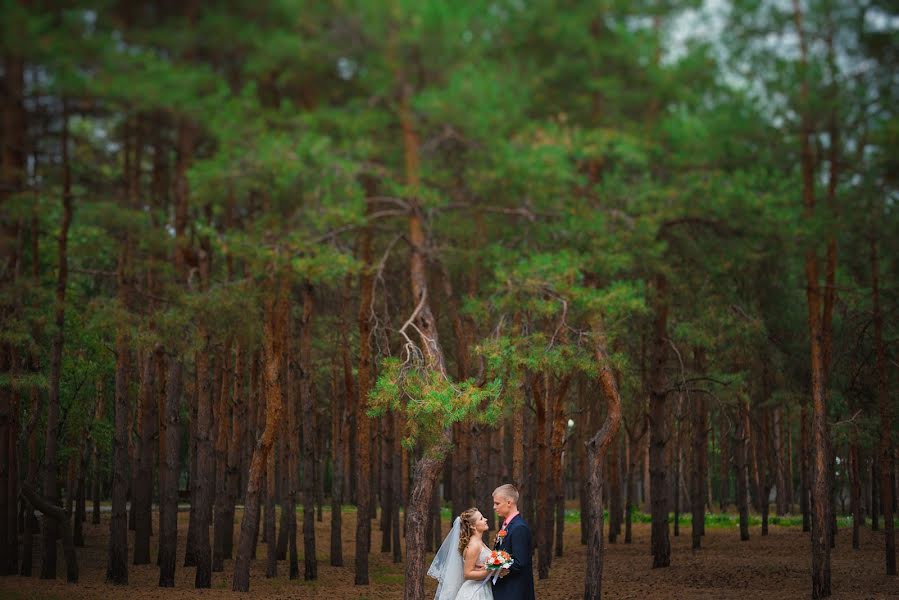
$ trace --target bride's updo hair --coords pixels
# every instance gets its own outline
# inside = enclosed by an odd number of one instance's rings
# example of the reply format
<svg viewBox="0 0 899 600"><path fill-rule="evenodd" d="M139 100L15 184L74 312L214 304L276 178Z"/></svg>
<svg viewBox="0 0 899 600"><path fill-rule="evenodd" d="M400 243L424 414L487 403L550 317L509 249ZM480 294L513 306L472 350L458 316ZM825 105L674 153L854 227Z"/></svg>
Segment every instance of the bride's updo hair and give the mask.
<svg viewBox="0 0 899 600"><path fill-rule="evenodd" d="M478 510L477 508L469 508L460 514L460 528L459 553L463 554L468 545L474 530L474 517Z"/></svg>

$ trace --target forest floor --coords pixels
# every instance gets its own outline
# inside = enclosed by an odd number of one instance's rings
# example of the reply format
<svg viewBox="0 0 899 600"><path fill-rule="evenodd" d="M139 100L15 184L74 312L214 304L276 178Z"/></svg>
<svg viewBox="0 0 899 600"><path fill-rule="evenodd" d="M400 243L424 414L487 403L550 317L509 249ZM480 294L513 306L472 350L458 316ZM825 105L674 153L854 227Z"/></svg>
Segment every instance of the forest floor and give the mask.
<svg viewBox="0 0 899 600"><path fill-rule="evenodd" d="M226 561L224 573L214 573L212 590L193 590L194 568L177 567L175 589L157 588L158 570L155 564L130 567L128 586L112 586L104 583L107 554L108 514L104 514L101 525L85 524L86 547L78 549L80 583L73 586L64 583L65 571L61 550L59 557L59 578L55 581L39 580L39 540L35 545L35 578L0 577L0 600L141 600L150 598L181 599L292 599L369 600L402 598L403 566L392 562L389 554L380 554L381 537L376 522L373 527L369 587L353 586L355 512L348 511L343 514L344 567L329 567L329 514L326 509L323 523L316 522L319 580L312 582L288 579L287 562L278 562L278 578L265 578L265 544L261 544L252 567L250 595L230 592L233 561ZM701 552L692 553L689 526L681 528L681 536L672 538L672 566L667 569L650 569L649 524L637 523L634 528L634 544L606 544L603 597L609 599L721 599L738 598L791 600L810 597L810 558L808 537L796 526L771 526L769 536L761 537L759 527L752 528L749 542L740 542L738 530L730 527L707 527ZM861 529L861 550L851 550L849 530L840 530L832 557L834 599L861 599L899 598L899 579L883 575L883 533ZM539 600L574 600L582 598L586 548L579 543L579 523L566 522L563 557L555 559L548 579L537 581L536 590ZM188 513L179 513L179 557L183 557L183 545L186 538ZM437 585L427 577L427 596L431 598ZM156 535L151 542L155 559ZM297 541L302 552L302 533Z"/></svg>

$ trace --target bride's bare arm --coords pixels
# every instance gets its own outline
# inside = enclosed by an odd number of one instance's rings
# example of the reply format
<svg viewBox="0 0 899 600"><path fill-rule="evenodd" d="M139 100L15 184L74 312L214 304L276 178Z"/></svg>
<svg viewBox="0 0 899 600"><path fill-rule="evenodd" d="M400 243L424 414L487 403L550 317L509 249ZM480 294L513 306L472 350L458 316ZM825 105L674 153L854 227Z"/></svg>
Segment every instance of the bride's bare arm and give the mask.
<svg viewBox="0 0 899 600"><path fill-rule="evenodd" d="M482 565L478 565L477 561L479 557L481 548L481 542L477 540L472 540L466 548L463 554L463 577L468 580L483 580L488 574L488 570Z"/></svg>

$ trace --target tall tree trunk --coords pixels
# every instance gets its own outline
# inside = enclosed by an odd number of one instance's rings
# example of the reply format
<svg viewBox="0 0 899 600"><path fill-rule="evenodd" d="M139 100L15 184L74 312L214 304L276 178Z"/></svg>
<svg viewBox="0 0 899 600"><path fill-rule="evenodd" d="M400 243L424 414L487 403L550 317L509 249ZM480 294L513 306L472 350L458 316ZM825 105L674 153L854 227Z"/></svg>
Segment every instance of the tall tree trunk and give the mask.
<svg viewBox="0 0 899 600"><path fill-rule="evenodd" d="M228 480L227 462L231 429L231 420L232 390L230 379L232 373L236 372L238 366L233 361L231 346L232 342L229 338L225 344L222 358L221 383L214 415L214 422L217 430L214 447L215 471L215 483L213 547L212 563L211 568L213 572L222 572L224 567L226 530L233 529L233 522L227 522L228 512L228 499L227 494Z"/></svg>
<svg viewBox="0 0 899 600"><path fill-rule="evenodd" d="M674 422L677 431L675 439L675 445L674 449L675 459L675 469L673 485L673 493L674 505L673 509L674 525L674 536L679 538L680 532L680 522L681 499L682 457L683 431L682 423L684 398L682 394L679 394Z"/></svg>
<svg viewBox="0 0 899 600"><path fill-rule="evenodd" d="M226 502L221 518L223 530L222 550L221 554L224 559L230 559L233 555L234 524L235 508L239 497L240 471L241 455L243 451L245 426L248 409L248 401L244 398L252 393L244 390L243 381L243 370L245 362L243 358L242 345L238 342L235 347L233 376L232 409L231 427L227 451L226 474Z"/></svg>
<svg viewBox="0 0 899 600"><path fill-rule="evenodd" d="M382 464L382 473L380 489L381 501L381 526L382 536L381 553L390 553L392 538L391 533L392 527L399 525L392 521L394 496L393 485L393 447L391 418L386 415L380 419L381 435L380 459ZM453 497L454 502L456 498L455 491Z"/></svg>
<svg viewBox="0 0 899 600"><path fill-rule="evenodd" d="M302 493L303 501L304 580L313 580L317 578L316 543L314 518L315 514L315 484L313 460L316 436L314 426L314 405L312 375L312 319L314 307L313 291L309 283L303 285L303 300L302 329L300 345L300 397L303 415L302 424L303 456L304 456Z"/></svg>
<svg viewBox="0 0 899 600"><path fill-rule="evenodd" d="M786 448L784 443L783 428L783 407L779 406L774 408L773 416L774 420L773 427L773 435L774 451L772 457L774 461L775 470L776 498L776 514L780 517L784 516L789 509L788 499L789 495L787 489L787 476L785 472L785 454Z"/></svg>
<svg viewBox="0 0 899 600"><path fill-rule="evenodd" d="M211 588L212 559L209 532L214 495L213 482L215 464L212 441L213 421L212 417L214 388L212 379L214 371L210 363L212 349L208 327L201 319L197 328L197 338L200 346L195 358L197 376L196 411L196 424L194 431L196 442L196 480L191 482L198 508L191 515L196 518L194 556L196 562L195 589ZM199 252L199 259L201 288L205 291L209 284L211 267L211 249L208 240L203 240Z"/></svg>
<svg viewBox="0 0 899 600"><path fill-rule="evenodd" d="M139 395L139 415L138 432L139 440L137 474L134 480L134 491L135 535L133 565L150 564L150 541L152 521L151 504L152 506L154 449L157 444L156 386L158 383L155 376L156 352L146 352L141 365L141 377Z"/></svg>
<svg viewBox="0 0 899 600"><path fill-rule="evenodd" d="M666 396L664 370L667 354L668 283L664 275L659 274L655 278L653 308L655 314L654 321L652 355L649 378L650 390L650 452L651 490L651 546L653 557L653 568L670 567L670 548L668 518L668 469L665 459L665 448L669 437L667 423Z"/></svg>
<svg viewBox="0 0 899 600"><path fill-rule="evenodd" d="M741 541L749 541L749 467L747 458L749 441L748 430L750 426L749 419L747 400L740 398L737 413L738 424L737 437L735 443L734 454L736 475L737 503L739 514L740 536Z"/></svg>
<svg viewBox="0 0 899 600"><path fill-rule="evenodd" d="M181 357L173 354L167 358L167 375L164 415L165 429L164 439L165 453L164 465L160 473L160 544L158 560L160 570L159 587L173 587L175 579L175 565L177 558L177 528L178 494L180 475L179 457L180 451L180 416L183 387L183 366ZM174 195L175 199L174 220L175 244L172 260L179 285L184 286L188 283L187 257L189 250L189 242L186 235L188 216L189 186L187 172L192 163L197 128L189 121L183 118L178 124L176 140L176 157L174 177ZM189 530L184 563L191 563L193 541ZM193 1L187 4L188 21L193 21L196 5ZM193 470L195 463L192 444L189 444L189 469ZM195 510L194 494L191 489L191 512ZM191 417L190 424L192 429L196 420ZM157 147L155 152L162 152L161 147Z"/></svg>
<svg viewBox="0 0 899 600"><path fill-rule="evenodd" d="M551 558L552 530L552 512L549 505L549 465L547 423L547 412L551 412L550 402L552 396L549 373L533 375L533 384L536 413L536 456L537 466L536 489L536 513L538 520L535 537L538 560L538 579L544 579L548 577Z"/></svg>
<svg viewBox="0 0 899 600"><path fill-rule="evenodd" d="M120 326L116 338L116 361L114 411L113 466L112 504L106 578L107 582L122 585L128 584L128 538L126 502L130 478L128 448L130 417L130 403L128 395L130 363L130 353L128 333L124 326ZM119 258L118 274L119 300L123 308L127 306L128 286L126 271L128 262L129 243L126 239L123 243Z"/></svg>
<svg viewBox="0 0 899 600"><path fill-rule="evenodd" d="M126 155L126 173L127 199L128 207L134 209L141 205L141 183L144 143L144 130L142 117L138 114L129 125L126 120L126 131L130 131L132 136L132 153L129 169L128 159ZM143 399L139 392L136 405L132 411L134 403L129 400L129 410L131 422L128 427L128 456L129 474L127 495L128 501L128 531L136 531L136 517L137 513L136 490L138 471L140 464L138 441L132 433L139 431L139 422L141 418L141 404ZM143 366L143 352L137 351L135 355L135 360L130 374L130 378L140 379ZM130 235L126 235L129 246L129 262L136 247ZM132 285L135 289L139 288L139 280L136 275Z"/></svg>
<svg viewBox="0 0 899 600"><path fill-rule="evenodd" d="M558 519L558 510L560 506L564 509L563 464L563 458L567 421L565 417L565 402L571 377L566 375L559 383L553 396L550 426L549 448L550 454L550 503L548 508L552 507L547 516L547 535L553 535L553 521ZM618 522L620 525L620 491L617 479L617 464L614 468L616 480L612 490L618 494L619 500L617 504L613 501L610 506L610 511L619 510ZM561 537L562 530L557 530L555 544L551 540L550 545L555 545L554 552L555 556L562 556ZM617 461L617 444L613 447L612 460ZM616 524L615 518L610 518L611 523Z"/></svg>
<svg viewBox="0 0 899 600"><path fill-rule="evenodd" d="M591 514L590 519L593 524L589 535L588 552L585 573L584 600L598 600L601 596L604 556L602 524L603 519L602 490L602 465L609 446L613 443L621 422L621 401L618 389L606 347L606 337L601 321L597 318L593 324L594 350L599 372L598 378L601 390L607 404L607 413L603 425L588 442L589 480L588 492L589 496L588 508Z"/></svg>
<svg viewBox="0 0 899 600"><path fill-rule="evenodd" d="M333 469L331 493L330 552L330 566L343 567L342 538L342 513L345 446L346 442L346 408L348 396L341 392L338 381L338 368L335 362L332 369L332 408L331 412L332 422L332 455ZM341 334L341 344L347 343L346 337ZM344 293L348 292L347 285L344 289Z"/></svg>
<svg viewBox="0 0 899 600"><path fill-rule="evenodd" d="M316 520L319 524L324 522L324 513L325 485L326 475L324 467L326 460L327 430L327 426L324 420L320 418L319 412L313 408L312 415L312 423L315 434L313 461L313 480L315 484L315 489ZM313 407L316 407L316 388L314 384L311 386Z"/></svg>
<svg viewBox="0 0 899 600"><path fill-rule="evenodd" d="M721 427L720 431L719 444L720 460L719 467L719 507L722 513L727 508L730 490L729 477L729 457L730 441L728 433L727 420L723 418L723 415L719 415Z"/></svg>
<svg viewBox="0 0 899 600"><path fill-rule="evenodd" d="M814 246L810 242L805 253L805 263L807 307L807 322L810 340L812 416L812 439L814 451L811 468L811 499L812 519L811 536L812 558L812 595L814 599L831 596L831 582L828 508L829 504L827 462L826 356L824 326L821 313L822 301L818 277L818 260ZM807 68L807 47L802 22L802 13L799 0L793 0L793 11L800 49L800 60L802 77L800 102L802 114L801 140L801 163L804 216L805 220L813 220L815 211L814 182L814 158L811 145L812 127L810 112ZM829 313L825 310L824 320L829 320Z"/></svg>
<svg viewBox="0 0 899 600"><path fill-rule="evenodd" d="M200 369L196 367L192 386L189 379L186 396L188 407L189 420L187 429L188 439L188 480L189 500L190 504L188 520L188 526L183 567L196 567L196 545L198 518L196 513L200 509L197 497L197 443L198 438L196 433L198 402L197 396L200 392L199 375Z"/></svg>
<svg viewBox="0 0 899 600"><path fill-rule="evenodd" d="M589 432L599 428L599 423L594 421L593 411L588 408L586 396L586 377L579 377L576 391L578 409L582 411L587 410L588 417L586 426L576 428L573 444L576 454L576 464L574 470L578 481L576 493L578 497L581 516L580 521L580 544L586 546L589 540L589 533L592 525L589 520L591 514L588 505L589 469L586 444L588 440L587 436Z"/></svg>
<svg viewBox="0 0 899 600"><path fill-rule="evenodd" d="M859 458L860 464L861 502L860 510L861 516L861 526L865 526L865 520L870 516L871 498L871 481L869 476L868 461L862 452Z"/></svg>
<svg viewBox="0 0 899 600"><path fill-rule="evenodd" d="M282 358L284 353L282 332L287 328L289 321L288 286L280 275L264 298L263 371L263 381L265 396L265 428L255 445L249 472L244 511L238 545L232 587L233 591L249 591L250 562L256 539L261 489L266 465L270 458L282 412L282 395L280 382Z"/></svg>
<svg viewBox="0 0 899 600"><path fill-rule="evenodd" d="M883 337L883 318L880 305L878 246L876 238L871 237L870 248L872 275L872 302L874 326L874 339L876 358L877 388L881 434L879 448L880 483L880 506L884 519L885 563L887 575L897 575L895 534L893 518L894 502L892 475L893 471L893 455L891 442L892 428L892 418L887 376L886 352Z"/></svg>
<svg viewBox="0 0 899 600"><path fill-rule="evenodd" d="M565 490L565 461L566 453L563 449L560 459L561 463L559 471L559 478L556 484L554 504L555 506L555 530L554 553L556 557L563 557L565 518L565 503L566 499ZM621 507L620 492L619 494L619 531L621 518L620 513Z"/></svg>
<svg viewBox="0 0 899 600"><path fill-rule="evenodd" d="M101 505L100 501L101 491L101 464L100 460L101 450L100 445L94 442L92 450L92 489L91 496L93 505L92 512L92 524L99 525L100 521ZM95 383L95 392L96 400L94 424L102 423L105 418L106 402L103 391L103 377L97 377Z"/></svg>
<svg viewBox="0 0 899 600"><path fill-rule="evenodd" d="M348 274L344 281L341 297L340 313L343 317L339 325L343 379L343 393L339 396L336 378L334 384L334 398L338 398L337 403L338 413L335 417L333 443L335 469L332 492L331 544L330 561L331 566L343 566L342 537L342 503L347 500L350 492L348 481L350 464L349 453L351 446L356 446L352 442L351 437L355 420L352 407L356 404L354 400L354 383L349 348L349 324L351 320L349 313L352 279Z"/></svg>
<svg viewBox="0 0 899 600"><path fill-rule="evenodd" d="M160 551L162 546L162 524L165 518L164 512L166 507L163 498L165 487L165 465L167 450L165 408L167 383L166 378L166 359L164 351L161 347L157 357L156 369L157 377L157 427L158 431L157 466L158 508L159 540L157 546L157 556L156 563L157 567L161 566L162 555Z"/></svg>
<svg viewBox="0 0 899 600"><path fill-rule="evenodd" d="M880 500L879 481L881 475L877 458L879 454L879 447L872 458L870 477L871 483L871 531L879 531L879 504Z"/></svg>
<svg viewBox="0 0 899 600"><path fill-rule="evenodd" d="M398 564L402 562L402 549L400 543L400 507L402 495L403 483L406 478L406 474L402 470L402 463L403 449L401 445L401 433L400 426L401 420L395 414L390 417L393 433L393 450L394 456L393 460L395 465L393 472L393 488L399 496L393 503L393 521L394 525L392 535L393 563Z"/></svg>
<svg viewBox="0 0 899 600"><path fill-rule="evenodd" d="M786 487L787 497L786 504L788 512L792 512L795 500L794 463L793 440L791 412L787 412L785 419L786 457L786 479L787 489Z"/></svg>
<svg viewBox="0 0 899 600"><path fill-rule="evenodd" d="M177 523L180 437L180 419L182 384L182 362L177 356L168 356L168 363L164 412L165 428L165 450L164 463L160 473L160 512L159 541L159 587L174 587L177 552Z"/></svg>
<svg viewBox="0 0 899 600"><path fill-rule="evenodd" d="M692 424L692 453L690 487L691 508L692 522L691 526L692 536L692 549L698 551L701 547L701 538L704 533L705 501L704 484L706 480L708 449L707 399L705 395L698 392L693 399ZM698 348L693 351L698 374L703 372L703 351Z"/></svg>
<svg viewBox="0 0 899 600"><path fill-rule="evenodd" d="M616 543L620 532L622 516L620 479L619 470L620 461L618 449L620 444L616 441L611 445L608 457L609 473L609 524L608 539L609 543Z"/></svg>
<svg viewBox="0 0 899 600"><path fill-rule="evenodd" d="M281 506L280 522L277 529L276 556L278 561L287 559L288 544L289 540L291 511L288 505L290 501L290 490L289 456L290 452L289 448L290 444L287 438L294 434L290 427L288 415L282 424L283 433L278 442L276 467L279 480L279 485L276 497ZM297 397L291 395L286 385L283 394L285 405L285 411L289 414L291 401L297 402ZM289 373L289 361L285 356L285 363L282 369L284 373Z"/></svg>
<svg viewBox="0 0 899 600"><path fill-rule="evenodd" d="M30 510L24 519L23 544L20 574L25 577L31 577L32 569L34 534L39 525L33 514ZM39 394L36 388L31 389L31 417L26 425L26 429L23 433L28 442L28 454L29 458L38 456L38 445L37 418L39 411ZM25 482L34 488L38 486L38 459L29 459L26 469ZM34 361L31 366L36 366Z"/></svg>
<svg viewBox="0 0 899 600"><path fill-rule="evenodd" d="M636 507L637 499L636 487L637 477L640 473L643 454L642 449L642 442L645 436L648 425L644 412L638 416L640 423L639 434L628 429L628 467L626 479L626 490L625 543L632 544L632 531L633 513Z"/></svg>
<svg viewBox="0 0 899 600"><path fill-rule="evenodd" d="M64 341L65 303L68 275L68 235L72 217L71 173L68 156L68 112L64 101L61 145L63 173L62 209L63 213L58 240L58 270L55 291L54 319L55 331L52 342L46 430L44 454L44 498L49 504L54 505L59 503L57 477L58 460L57 455L60 402L60 384L62 357ZM45 514L43 525L43 548L40 579L52 579L56 577L58 531L56 525L56 520Z"/></svg>
<svg viewBox="0 0 899 600"><path fill-rule="evenodd" d="M833 226L829 226L827 233L825 268L825 284L823 289L820 327L821 335L821 386L825 408L825 430L826 456L830 457L831 467L826 470L829 494L827 522L829 526L829 547L834 548L837 532L837 524L835 502L836 496L835 489L836 459L828 425L826 421L827 388L830 375L833 340L833 315L836 296L836 282L837 244ZM836 200L836 192L839 176L839 131L835 106L831 103L828 121L828 158L829 168L826 201L826 206L832 217L838 217L838 208ZM831 27L825 34L825 41L827 48L827 59L831 79L829 88L835 99L838 95L837 78L833 40L833 31ZM830 579L829 573L827 577L828 583Z"/></svg>
<svg viewBox="0 0 899 600"><path fill-rule="evenodd" d="M809 482L810 468L809 461L810 451L809 447L808 412L808 399L804 393L801 399L800 428L800 510L802 514L802 532L809 532L811 529L810 490Z"/></svg>
<svg viewBox="0 0 899 600"><path fill-rule="evenodd" d="M355 566L354 585L369 585L369 557L371 528L372 496L370 487L371 471L371 420L367 413L368 396L372 383L372 325L371 320L374 283L372 240L373 234L371 224L363 230L361 241L361 260L363 267L360 277L360 302L358 315L359 337L358 398L356 414L356 474L356 501L357 505ZM368 196L374 196L377 190L373 180L366 178L363 182ZM367 209L367 215L371 213L371 205Z"/></svg>
<svg viewBox="0 0 899 600"><path fill-rule="evenodd" d="M78 464L78 472L76 488L76 496L75 513L73 522L73 545L76 547L84 547L83 524L86 520L86 496L85 491L87 463L87 457L90 450L89 443L85 442L79 451Z"/></svg>
<svg viewBox="0 0 899 600"><path fill-rule="evenodd" d="M762 513L762 502L761 495L762 479L760 475L758 441L760 437L753 429L752 424L757 421L752 416L752 407L750 398L747 405L747 411L749 411L749 426L746 430L747 440L747 458L750 468L750 499L754 499L757 512Z"/></svg>
<svg viewBox="0 0 899 600"><path fill-rule="evenodd" d="M0 108L2 115L3 142L0 146L0 208L4 205L9 197L21 191L24 187L27 165L26 161L27 113L25 109L25 63L23 57L10 52L3 57L3 84L0 90ZM0 521L0 574L14 574L17 570L19 546L17 525L18 503L17 439L18 405L18 392L5 387L0 392L0 432ZM14 255L12 262L17 264L6 272L0 284L5 284L17 277L21 254L17 247L23 221L4 218L0 256ZM19 369L12 344L4 343L0 345L0 359L4 373ZM36 234L32 242L35 250L32 257L36 271L39 271L37 248L38 242ZM19 312L20 300L12 299L13 311ZM31 533L28 529L26 543L31 544ZM25 528L31 528L31 518ZM11 310L7 304L3 310ZM33 389L32 394L37 395L37 390ZM68 171L68 160L64 167ZM66 188L63 201L68 193Z"/></svg>
<svg viewBox="0 0 899 600"><path fill-rule="evenodd" d="M277 549L276 526L277 478L279 474L277 468L277 455L281 438L274 441L275 445L268 457L266 468L266 501L264 519L264 541L266 545L266 578L275 578L277 574ZM278 431L276 435L283 437L286 433L286 425L282 419L277 424ZM279 361L283 362L283 357L278 357Z"/></svg>
<svg viewBox="0 0 899 600"><path fill-rule="evenodd" d="M765 536L768 535L769 498L770 494L771 484L770 466L767 459L767 449L769 445L769 426L768 409L764 407L759 407L759 432L756 446L758 454L760 458L759 464L760 474L758 490L758 500L761 511L761 535ZM768 398L767 385L766 386L765 402Z"/></svg>
<svg viewBox="0 0 899 600"><path fill-rule="evenodd" d="M861 493L858 444L857 439L857 435L854 431L853 433L849 448L849 457L850 479L851 493L850 498L853 521L852 528L852 545L853 549L859 549L859 543L860 527L862 518L861 511Z"/></svg>
<svg viewBox="0 0 899 600"><path fill-rule="evenodd" d="M254 359L255 364L253 372L257 382L257 391L255 406L255 426L253 430L253 435L256 441L264 434L267 410L267 396L264 372L265 367L263 353L259 351ZM256 560L258 547L260 542L265 542L264 525L261 521L262 503L267 504L268 500L268 468L266 459L262 464L262 472L260 486L259 508L256 512L255 525L251 527L254 538L250 545L251 558ZM246 480L248 487L251 480L250 471L252 460L252 451L256 451L253 443L248 463ZM245 512L246 507L248 491L244 491Z"/></svg>
<svg viewBox="0 0 899 600"><path fill-rule="evenodd" d="M297 338L294 327L295 323L291 316L289 329L284 334L289 337L284 341L285 353L283 371L284 369L285 393L286 427L285 434L281 440L282 458L281 462L284 473L285 488L281 496L282 514L282 529L281 533L288 542L284 557L288 559L288 571L290 580L299 578L297 539L296 506L300 475L298 459L298 452L303 450L304 439L297 421L302 389L295 382L293 363L294 350L292 340ZM299 368L301 381L304 364L300 364ZM299 333L301 337L306 329L301 329ZM304 479L308 474L303 472Z"/></svg>

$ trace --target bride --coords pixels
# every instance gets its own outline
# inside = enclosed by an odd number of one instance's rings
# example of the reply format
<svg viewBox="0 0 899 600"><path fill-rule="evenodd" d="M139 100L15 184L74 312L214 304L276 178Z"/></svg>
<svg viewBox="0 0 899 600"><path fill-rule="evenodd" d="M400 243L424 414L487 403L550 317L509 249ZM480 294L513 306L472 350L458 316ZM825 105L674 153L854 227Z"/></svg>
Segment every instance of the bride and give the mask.
<svg viewBox="0 0 899 600"><path fill-rule="evenodd" d="M434 600L493 600L492 587L485 581L489 574L484 565L490 550L484 543L483 535L488 529L487 520L475 507L465 511L455 519L452 529L441 545L428 571L428 575L440 581Z"/></svg>

